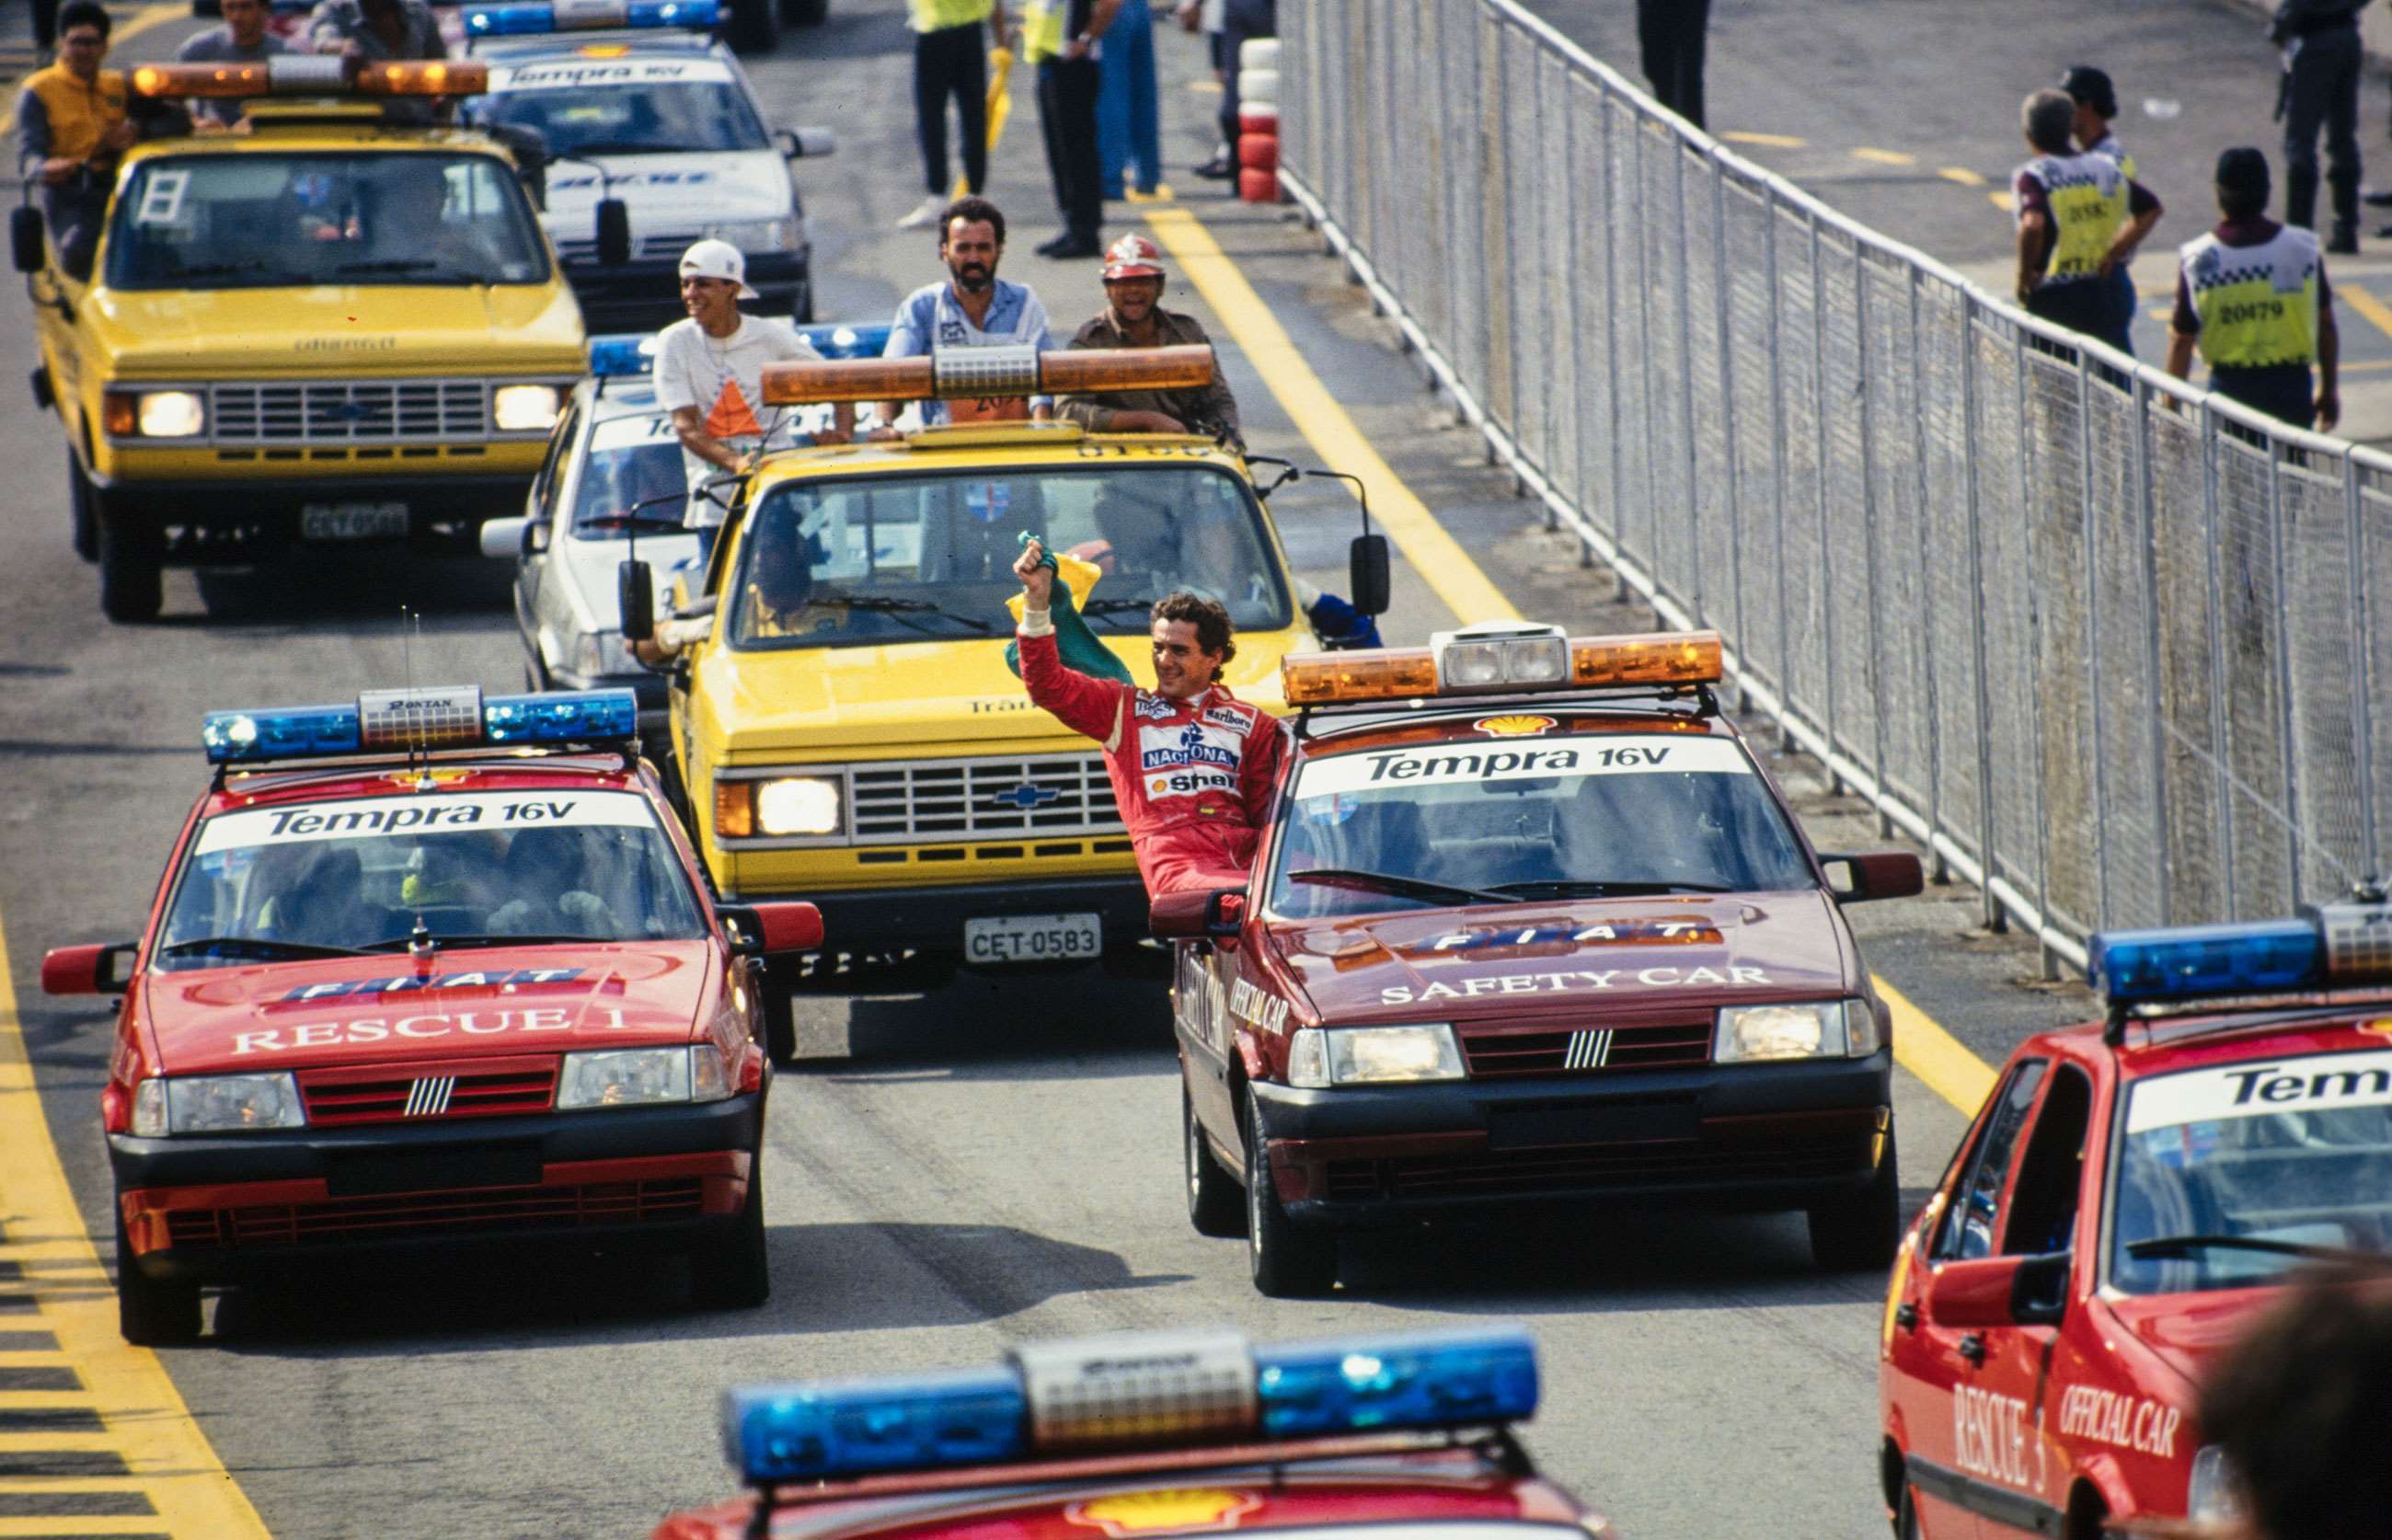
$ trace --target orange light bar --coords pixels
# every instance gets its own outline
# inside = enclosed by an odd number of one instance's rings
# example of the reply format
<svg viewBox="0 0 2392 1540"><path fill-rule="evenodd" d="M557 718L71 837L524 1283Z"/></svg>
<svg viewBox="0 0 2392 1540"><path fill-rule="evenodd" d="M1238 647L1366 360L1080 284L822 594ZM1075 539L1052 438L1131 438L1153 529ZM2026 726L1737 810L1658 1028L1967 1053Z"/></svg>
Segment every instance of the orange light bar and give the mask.
<svg viewBox="0 0 2392 1540"><path fill-rule="evenodd" d="M1282 691L1289 705L1310 705L1338 702L1435 696L1437 689L1434 654L1428 648L1286 654L1282 660Z"/></svg>
<svg viewBox="0 0 2392 1540"><path fill-rule="evenodd" d="M1099 394L1201 387L1214 379L1214 355L1207 345L1192 344L1160 348L1106 350L1076 349L1030 354L1027 349L962 349L912 358L802 361L765 365L760 390L767 406L797 406L834 402L972 398L996 394Z"/></svg>
<svg viewBox="0 0 2392 1540"><path fill-rule="evenodd" d="M488 87L488 65L481 61L426 60L374 62L362 65L352 75L344 60L337 57L298 55L244 63L185 63L138 66L128 75L131 93L145 97L194 98L261 97L274 96L335 97L453 96L482 94Z"/></svg>
<svg viewBox="0 0 2392 1540"><path fill-rule="evenodd" d="M1614 637L1571 639L1573 684L1580 688L1633 685L1695 685L1719 682L1722 677L1722 640L1716 631L1704 630Z"/></svg>
<svg viewBox="0 0 2392 1540"><path fill-rule="evenodd" d="M383 61L365 64L358 71L355 87L370 95L402 96L448 96L484 94L488 85L488 64L478 60Z"/></svg>

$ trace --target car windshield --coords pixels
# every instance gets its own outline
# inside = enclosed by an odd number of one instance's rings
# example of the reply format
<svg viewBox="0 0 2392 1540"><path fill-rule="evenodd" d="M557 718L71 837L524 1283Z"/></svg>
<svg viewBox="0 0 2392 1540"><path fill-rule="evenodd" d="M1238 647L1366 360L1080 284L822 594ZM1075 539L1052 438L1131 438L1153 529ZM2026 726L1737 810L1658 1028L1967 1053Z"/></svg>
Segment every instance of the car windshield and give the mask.
<svg viewBox="0 0 2392 1540"><path fill-rule="evenodd" d="M670 416L660 411L652 416L623 417L595 424L575 490L571 525L576 537L586 539L623 539L630 535L632 510L644 501L685 497L686 484L683 455ZM657 525L679 524L683 510L680 503L665 500L638 511L644 533L654 533Z"/></svg>
<svg viewBox="0 0 2392 1540"><path fill-rule="evenodd" d="M2170 1293L2253 1287L2320 1261L2359 1253L2392 1258L2392 1065L2378 1052L2269 1057L2155 1077L2135 1083L2128 1101L2112 1197L2109 1282L2127 1293Z"/></svg>
<svg viewBox="0 0 2392 1540"><path fill-rule="evenodd" d="M577 155L764 150L772 148L763 126L725 64L717 59L695 58L583 59L529 64L503 72L503 81L474 109L478 122L530 128L541 136L552 158ZM550 175L551 188L573 185L574 172L561 168Z"/></svg>
<svg viewBox="0 0 2392 1540"><path fill-rule="evenodd" d="M503 793L421 793L333 802L290 804L215 814L190 845L156 954L157 966L181 968L403 947L419 925L448 945L533 938L603 940L686 939L705 933L686 874L644 798L631 793L544 790Z"/></svg>
<svg viewBox="0 0 2392 1540"><path fill-rule="evenodd" d="M1148 462L1086 470L1034 469L965 475L849 477L776 485L749 515L734 581L733 645L748 648L884 643L892 640L1000 634L1012 628L1005 602L1020 591L1011 570L1022 531L1037 534L1054 550L1092 562L1101 574L1088 598L1087 619L1099 634L1146 634L1153 601L1178 589L1220 599L1240 631L1276 630L1291 624L1289 603L1255 502L1244 483L1218 469Z"/></svg>
<svg viewBox="0 0 2392 1540"><path fill-rule="evenodd" d="M1404 744L1318 757L1302 764L1280 823L1268 904L1272 913L1291 917L1340 915L1489 900L1788 889L1815 886L1815 879L1784 813L1740 746L1726 739L1689 734L1558 731L1553 718L1507 712L1480 720L1472 739Z"/></svg>
<svg viewBox="0 0 2392 1540"><path fill-rule="evenodd" d="M496 285L540 282L550 276L546 252L523 191L507 165L487 154L384 153L370 154L235 154L153 159L140 164L115 198L106 264L107 282L117 290L217 289L368 284Z"/></svg>

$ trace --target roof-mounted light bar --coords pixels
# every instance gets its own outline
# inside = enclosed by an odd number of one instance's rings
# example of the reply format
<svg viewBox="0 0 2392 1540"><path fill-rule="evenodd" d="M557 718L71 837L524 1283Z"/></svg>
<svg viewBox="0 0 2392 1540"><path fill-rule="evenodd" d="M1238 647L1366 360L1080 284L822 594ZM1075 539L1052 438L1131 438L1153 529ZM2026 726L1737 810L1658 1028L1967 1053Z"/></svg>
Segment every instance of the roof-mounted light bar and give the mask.
<svg viewBox="0 0 2392 1540"><path fill-rule="evenodd" d="M1212 382L1215 368L1213 350L1202 343L1147 349L1078 349L1041 352L1028 345L939 349L928 356L786 362L763 366L761 390L766 405L793 406L825 403L967 398L1198 388Z"/></svg>
<svg viewBox="0 0 2392 1540"><path fill-rule="evenodd" d="M2100 933L2088 946L2088 980L2114 1009L2210 998L2314 992L2335 988L2392 983L2392 905L2379 893L2345 902L2308 908L2300 918Z"/></svg>
<svg viewBox="0 0 2392 1540"><path fill-rule="evenodd" d="M1539 1395L1534 1346L1522 1330L1502 1328L1327 1340L1255 1349L1233 1332L1138 1334L1024 1346L1002 1366L936 1374L749 1387L726 1392L722 1417L726 1456L748 1483L762 1485L1013 1463L1094 1450L1162 1449L1229 1441L1483 1426L1531 1416Z"/></svg>
<svg viewBox="0 0 2392 1540"><path fill-rule="evenodd" d="M626 742L637 733L637 706L633 692L622 689L486 696L474 685L362 692L354 703L271 709L210 712L202 721L202 743L209 763L221 765L348 756L393 756L403 752L487 745Z"/></svg>
<svg viewBox="0 0 2392 1540"><path fill-rule="evenodd" d="M1674 688L1716 684L1722 676L1722 644L1717 632L1702 631L1569 639L1556 628L1520 623L1490 623L1434 635L1431 647L1288 654L1282 661L1282 688L1291 705L1611 688Z"/></svg>
<svg viewBox="0 0 2392 1540"><path fill-rule="evenodd" d="M462 18L467 38L535 35L573 31L666 28L712 30L722 20L719 0L555 0L552 3L485 5L467 7Z"/></svg>
<svg viewBox="0 0 2392 1540"><path fill-rule="evenodd" d="M606 334L591 339L591 373L608 378L644 376L654 371L656 333ZM794 329L826 359L879 358L891 328L885 323L860 326L844 323L817 323Z"/></svg>
<svg viewBox="0 0 2392 1540"><path fill-rule="evenodd" d="M439 60L377 61L353 65L338 56L284 55L250 62L151 64L135 67L128 75L129 88L136 97L166 98L298 97L453 97L482 94L488 87L488 66L478 61Z"/></svg>

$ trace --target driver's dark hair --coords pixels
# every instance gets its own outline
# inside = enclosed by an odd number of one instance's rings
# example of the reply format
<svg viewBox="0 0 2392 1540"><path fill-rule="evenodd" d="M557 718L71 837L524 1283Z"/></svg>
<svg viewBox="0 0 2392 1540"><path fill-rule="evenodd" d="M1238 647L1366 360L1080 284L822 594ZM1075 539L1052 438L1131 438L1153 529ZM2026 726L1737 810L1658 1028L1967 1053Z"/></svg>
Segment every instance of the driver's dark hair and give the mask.
<svg viewBox="0 0 2392 1540"><path fill-rule="evenodd" d="M2318 1272L2286 1291L2287 1298L2250 1328L2205 1377L2197 1417L2204 1439L2223 1445L2229 1466L2238 1474L2255 1529L2266 1540L2352 1540L2381 1535L2392 1504L2392 1464L2384 1455L2392 1435L2392 1301L2357 1292L2352 1277Z"/></svg>
<svg viewBox="0 0 2392 1540"><path fill-rule="evenodd" d="M104 41L111 35L112 22L110 15L98 0L69 0L57 13L54 34L62 38L67 32L80 26L95 27Z"/></svg>
<svg viewBox="0 0 2392 1540"><path fill-rule="evenodd" d="M1227 611L1220 602L1181 589L1156 601L1150 612L1152 621L1185 621L1195 626L1199 646L1206 654L1217 653L1224 667L1235 655L1231 621Z"/></svg>
<svg viewBox="0 0 2392 1540"><path fill-rule="evenodd" d="M996 243L1001 248L1006 243L1007 232L1005 217L993 202L982 197L972 195L955 200L945 209L938 226L940 245L944 246L950 239L953 224L959 219L967 223L986 222L992 226Z"/></svg>

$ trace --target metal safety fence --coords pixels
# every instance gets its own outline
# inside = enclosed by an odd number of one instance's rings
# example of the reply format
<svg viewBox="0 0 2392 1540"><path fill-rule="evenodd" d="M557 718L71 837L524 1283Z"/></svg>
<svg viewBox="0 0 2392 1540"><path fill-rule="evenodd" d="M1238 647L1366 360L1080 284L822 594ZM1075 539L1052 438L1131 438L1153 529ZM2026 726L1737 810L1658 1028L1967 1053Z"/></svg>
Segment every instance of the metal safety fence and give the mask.
<svg viewBox="0 0 2392 1540"><path fill-rule="evenodd" d="M1938 263L1854 223L1686 124L1512 0L1305 0L1280 7L1281 182L1521 486L1672 625L1719 628L1741 698L1984 895L1989 923L2018 921L2072 963L2093 929L2288 913L2383 871L2392 713L2379 697L2392 666L2392 458L2272 422L2029 317Z"/></svg>

